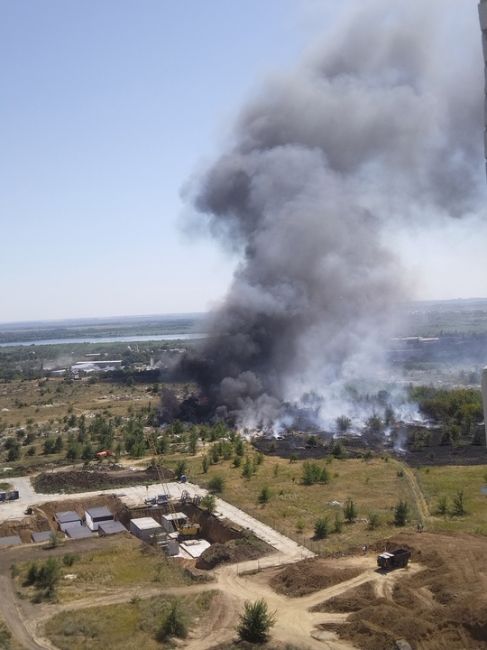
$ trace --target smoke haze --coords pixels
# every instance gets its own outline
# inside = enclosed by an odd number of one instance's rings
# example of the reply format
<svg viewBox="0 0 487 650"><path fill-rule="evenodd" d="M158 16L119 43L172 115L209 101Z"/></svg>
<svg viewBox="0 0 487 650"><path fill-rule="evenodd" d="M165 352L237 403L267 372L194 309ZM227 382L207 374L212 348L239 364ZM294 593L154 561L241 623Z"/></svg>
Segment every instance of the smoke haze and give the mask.
<svg viewBox="0 0 487 650"><path fill-rule="evenodd" d="M479 52L480 34L471 30L477 15L475 6L463 8L473 19L454 21L455 2L441 0L424 3L398 2L366 2L341 19L336 29L290 73L272 79L242 111L228 147L208 169L191 183L190 198L211 234L241 257L224 303L211 315L210 338L200 358L191 360L201 384L215 406L235 415L240 426L269 426L287 420L283 401L315 407L317 422L329 421L343 412L347 386L384 366L384 349L394 329L396 305L408 297L408 284L392 244L391 233L449 217L459 218L475 212L483 196L482 157L482 64ZM466 35L476 39L466 57Z"/></svg>

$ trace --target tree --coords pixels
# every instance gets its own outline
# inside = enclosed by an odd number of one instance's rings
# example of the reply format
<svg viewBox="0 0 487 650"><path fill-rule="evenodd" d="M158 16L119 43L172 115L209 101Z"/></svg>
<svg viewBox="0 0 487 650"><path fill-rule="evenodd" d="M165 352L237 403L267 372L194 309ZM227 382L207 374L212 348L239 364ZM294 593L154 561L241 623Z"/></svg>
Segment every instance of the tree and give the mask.
<svg viewBox="0 0 487 650"><path fill-rule="evenodd" d="M185 475L187 466L185 460L181 460L176 463L175 470L175 474L177 479L180 480L181 476Z"/></svg>
<svg viewBox="0 0 487 650"><path fill-rule="evenodd" d="M348 499L345 505L344 514L345 519L349 523L353 523L353 522L356 518L358 513L355 505L352 499Z"/></svg>
<svg viewBox="0 0 487 650"><path fill-rule="evenodd" d="M46 596L50 597L54 596L61 575L59 563L53 558L49 558L39 570L36 583L40 589L44 589Z"/></svg>
<svg viewBox="0 0 487 650"><path fill-rule="evenodd" d="M186 638L188 633L188 629L184 614L181 609L179 601L175 600L171 605L169 610L165 616L159 629L157 635L157 640L164 641L171 637Z"/></svg>
<svg viewBox="0 0 487 650"><path fill-rule="evenodd" d="M350 419L346 416L342 415L343 416L339 416L336 420L336 424L338 432L342 433L346 433L350 428L352 423Z"/></svg>
<svg viewBox="0 0 487 650"><path fill-rule="evenodd" d="M396 505L394 509L394 526L405 526L407 522L409 515L409 507L406 501L400 500Z"/></svg>
<svg viewBox="0 0 487 650"><path fill-rule="evenodd" d="M271 492L268 486L264 486L261 491L259 495L258 500L261 505L265 505L269 501L271 496Z"/></svg>
<svg viewBox="0 0 487 650"><path fill-rule="evenodd" d="M37 582L38 576L38 568L36 563L32 563L29 567L25 580L24 585L29 586L33 585Z"/></svg>
<svg viewBox="0 0 487 650"><path fill-rule="evenodd" d="M214 475L216 476L212 477L208 483L208 487L211 492L215 493L219 493L223 492L224 486L224 479L223 477L219 475Z"/></svg>
<svg viewBox="0 0 487 650"><path fill-rule="evenodd" d="M455 516L465 516L466 512L464 501L464 491L459 489L453 498L452 515Z"/></svg>
<svg viewBox="0 0 487 650"><path fill-rule="evenodd" d="M244 603L244 611L240 618L240 622L237 629L240 638L251 643L265 643L269 636L269 631L276 621L276 617L275 613L270 613L266 602L263 598L252 603L248 601Z"/></svg>
<svg viewBox="0 0 487 650"><path fill-rule="evenodd" d="M329 531L329 523L327 518L320 518L315 522L314 531L315 538L319 540L328 537Z"/></svg>
<svg viewBox="0 0 487 650"><path fill-rule="evenodd" d="M380 518L378 514L379 513L371 512L368 517L368 526L369 530L373 530L377 529L380 525Z"/></svg>
<svg viewBox="0 0 487 650"><path fill-rule="evenodd" d="M448 512L448 501L447 497L443 495L438 500L437 508L436 510L437 514L445 516Z"/></svg>
<svg viewBox="0 0 487 650"><path fill-rule="evenodd" d="M197 431L194 427L190 432L189 445L189 450L190 454L194 456L196 454L199 436Z"/></svg>
<svg viewBox="0 0 487 650"><path fill-rule="evenodd" d="M15 442L15 444L11 445L8 451L7 456L7 462L11 462L16 461L20 459L21 452L20 451L20 446L18 442Z"/></svg>
<svg viewBox="0 0 487 650"><path fill-rule="evenodd" d="M203 473L207 474L209 467L209 461L207 456L205 455L204 455L201 462L202 468Z"/></svg>
<svg viewBox="0 0 487 650"><path fill-rule="evenodd" d="M209 514L211 514L215 512L216 508L216 499L214 495L212 494L208 494L201 499L201 506L207 510Z"/></svg>

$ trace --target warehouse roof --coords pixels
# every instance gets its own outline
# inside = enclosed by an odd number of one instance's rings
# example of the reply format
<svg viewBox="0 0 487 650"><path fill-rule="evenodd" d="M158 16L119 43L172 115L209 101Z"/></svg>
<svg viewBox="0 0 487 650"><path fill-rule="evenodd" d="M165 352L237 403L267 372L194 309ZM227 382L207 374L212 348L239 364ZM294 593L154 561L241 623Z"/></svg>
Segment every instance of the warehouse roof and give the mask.
<svg viewBox="0 0 487 650"><path fill-rule="evenodd" d="M142 517L138 518L135 518L130 521L140 530L156 528L161 528L160 524L156 520L151 517Z"/></svg>
<svg viewBox="0 0 487 650"><path fill-rule="evenodd" d="M77 521L81 521L81 517L74 511L64 511L55 513L55 518L59 524L64 523L68 523Z"/></svg>
<svg viewBox="0 0 487 650"><path fill-rule="evenodd" d="M95 507L89 508L85 510L85 514L89 514L89 516L93 519L101 517L113 517L113 513L105 506L101 506L99 507Z"/></svg>
<svg viewBox="0 0 487 650"><path fill-rule="evenodd" d="M33 532L31 537L33 542L36 543L48 541L51 539L52 532L49 530L47 531Z"/></svg>
<svg viewBox="0 0 487 650"><path fill-rule="evenodd" d="M79 539L83 538L90 537L94 534L90 529L85 526L74 525L65 527L64 532L72 539Z"/></svg>
<svg viewBox="0 0 487 650"><path fill-rule="evenodd" d="M107 535L120 533L127 532L127 528L117 521L106 521L108 522L103 522L99 524L99 529L102 533Z"/></svg>
<svg viewBox="0 0 487 650"><path fill-rule="evenodd" d="M20 537L15 535L12 536L0 537L0 545L18 545L22 543Z"/></svg>
<svg viewBox="0 0 487 650"><path fill-rule="evenodd" d="M164 519L168 521L175 521L186 520L188 519L187 515L181 512L174 512L176 513L171 513L164 515L163 516Z"/></svg>

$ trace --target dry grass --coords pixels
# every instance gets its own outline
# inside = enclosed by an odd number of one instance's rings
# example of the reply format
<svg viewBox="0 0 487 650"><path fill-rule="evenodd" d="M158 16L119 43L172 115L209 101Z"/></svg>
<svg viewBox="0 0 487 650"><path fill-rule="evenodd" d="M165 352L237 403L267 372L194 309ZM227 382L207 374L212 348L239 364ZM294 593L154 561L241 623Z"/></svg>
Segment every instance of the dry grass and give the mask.
<svg viewBox="0 0 487 650"><path fill-rule="evenodd" d="M487 465L481 466L447 466L422 468L416 471L418 481L427 501L432 516L428 522L429 530L479 533L487 536L487 495L480 493L480 488L487 483ZM441 516L437 514L438 503L441 497L446 497L451 508L453 498L459 489L464 491L465 505L467 513L464 517Z"/></svg>
<svg viewBox="0 0 487 650"><path fill-rule="evenodd" d="M81 616L79 611L71 611L57 614L46 623L46 634L56 646L62 650L101 650L122 648L126 650L159 650L166 647L172 647L171 641L162 643L155 638L164 616L174 599L169 596L157 597L120 604L94 608L83 609ZM210 591L191 596L187 596L179 599L181 609L188 623L189 628L195 627L210 608L214 593Z"/></svg>
<svg viewBox="0 0 487 650"><path fill-rule="evenodd" d="M317 461L322 466L326 465L330 476L330 483L306 486L301 483L303 461L292 463L285 459L266 457L251 480L243 479L241 468L234 468L231 461L224 461L210 467L207 474L202 473L200 457L187 460L189 479L204 486L215 475L223 476L225 483L223 498L281 532L318 551L335 552L365 544L370 544L398 530L392 526L393 508L399 499L405 499L410 505L411 527L415 527L417 516L414 498L406 478L400 475L402 465L394 460L373 459L367 462L355 459L324 461ZM334 533L321 542L312 541L315 521L321 517L329 517L330 525L333 529L336 514L342 514L342 508L331 505L332 500L344 504L348 498L352 498L358 509L358 520L353 524L344 524L341 533ZM370 512L379 514L381 525L375 530L368 530L367 520ZM258 504L258 498L263 486L269 486L271 493L270 501L264 506Z"/></svg>
<svg viewBox="0 0 487 650"><path fill-rule="evenodd" d="M191 585L191 578L178 563L127 534L119 538L100 550L75 555L75 560L71 566L62 566L62 575L73 574L77 577L72 580L61 578L57 596L60 603L87 597L91 594L99 596L122 587L139 586L154 586L167 587ZM31 597L34 593L33 587L22 587L30 563L19 565L20 573L17 579L19 592ZM70 554L68 547L65 553Z"/></svg>

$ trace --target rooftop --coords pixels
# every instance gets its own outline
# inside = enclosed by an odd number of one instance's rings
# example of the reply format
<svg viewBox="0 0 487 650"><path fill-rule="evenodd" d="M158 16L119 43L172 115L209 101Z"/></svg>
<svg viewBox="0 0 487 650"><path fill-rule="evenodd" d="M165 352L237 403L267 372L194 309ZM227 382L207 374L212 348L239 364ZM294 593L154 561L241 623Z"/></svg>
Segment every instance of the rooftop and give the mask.
<svg viewBox="0 0 487 650"><path fill-rule="evenodd" d="M33 532L31 537L33 542L36 543L48 541L51 539L52 532L49 530L47 531Z"/></svg>
<svg viewBox="0 0 487 650"><path fill-rule="evenodd" d="M74 511L64 511L55 513L55 517L58 523L67 523L71 522L80 521L81 517Z"/></svg>
<svg viewBox="0 0 487 650"><path fill-rule="evenodd" d="M181 512L174 512L176 513L171 513L163 515L163 518L168 521L172 521L187 520L187 515Z"/></svg>
<svg viewBox="0 0 487 650"><path fill-rule="evenodd" d="M100 531L105 534L114 534L123 532L127 532L126 527L118 521L109 521L100 523L99 528Z"/></svg>
<svg viewBox="0 0 487 650"><path fill-rule="evenodd" d="M139 530L157 528L161 528L160 524L156 520L151 517L142 517L138 518L131 519L131 521Z"/></svg>
<svg viewBox="0 0 487 650"><path fill-rule="evenodd" d="M20 537L15 535L12 536L0 537L0 545L18 545L22 543Z"/></svg>
<svg viewBox="0 0 487 650"><path fill-rule="evenodd" d="M93 507L85 509L85 514L87 514L93 519L101 517L113 517L113 513L105 506L98 507Z"/></svg>
<svg viewBox="0 0 487 650"><path fill-rule="evenodd" d="M64 531L70 538L75 539L90 537L94 534L90 529L85 526L74 525L72 526L67 526Z"/></svg>

